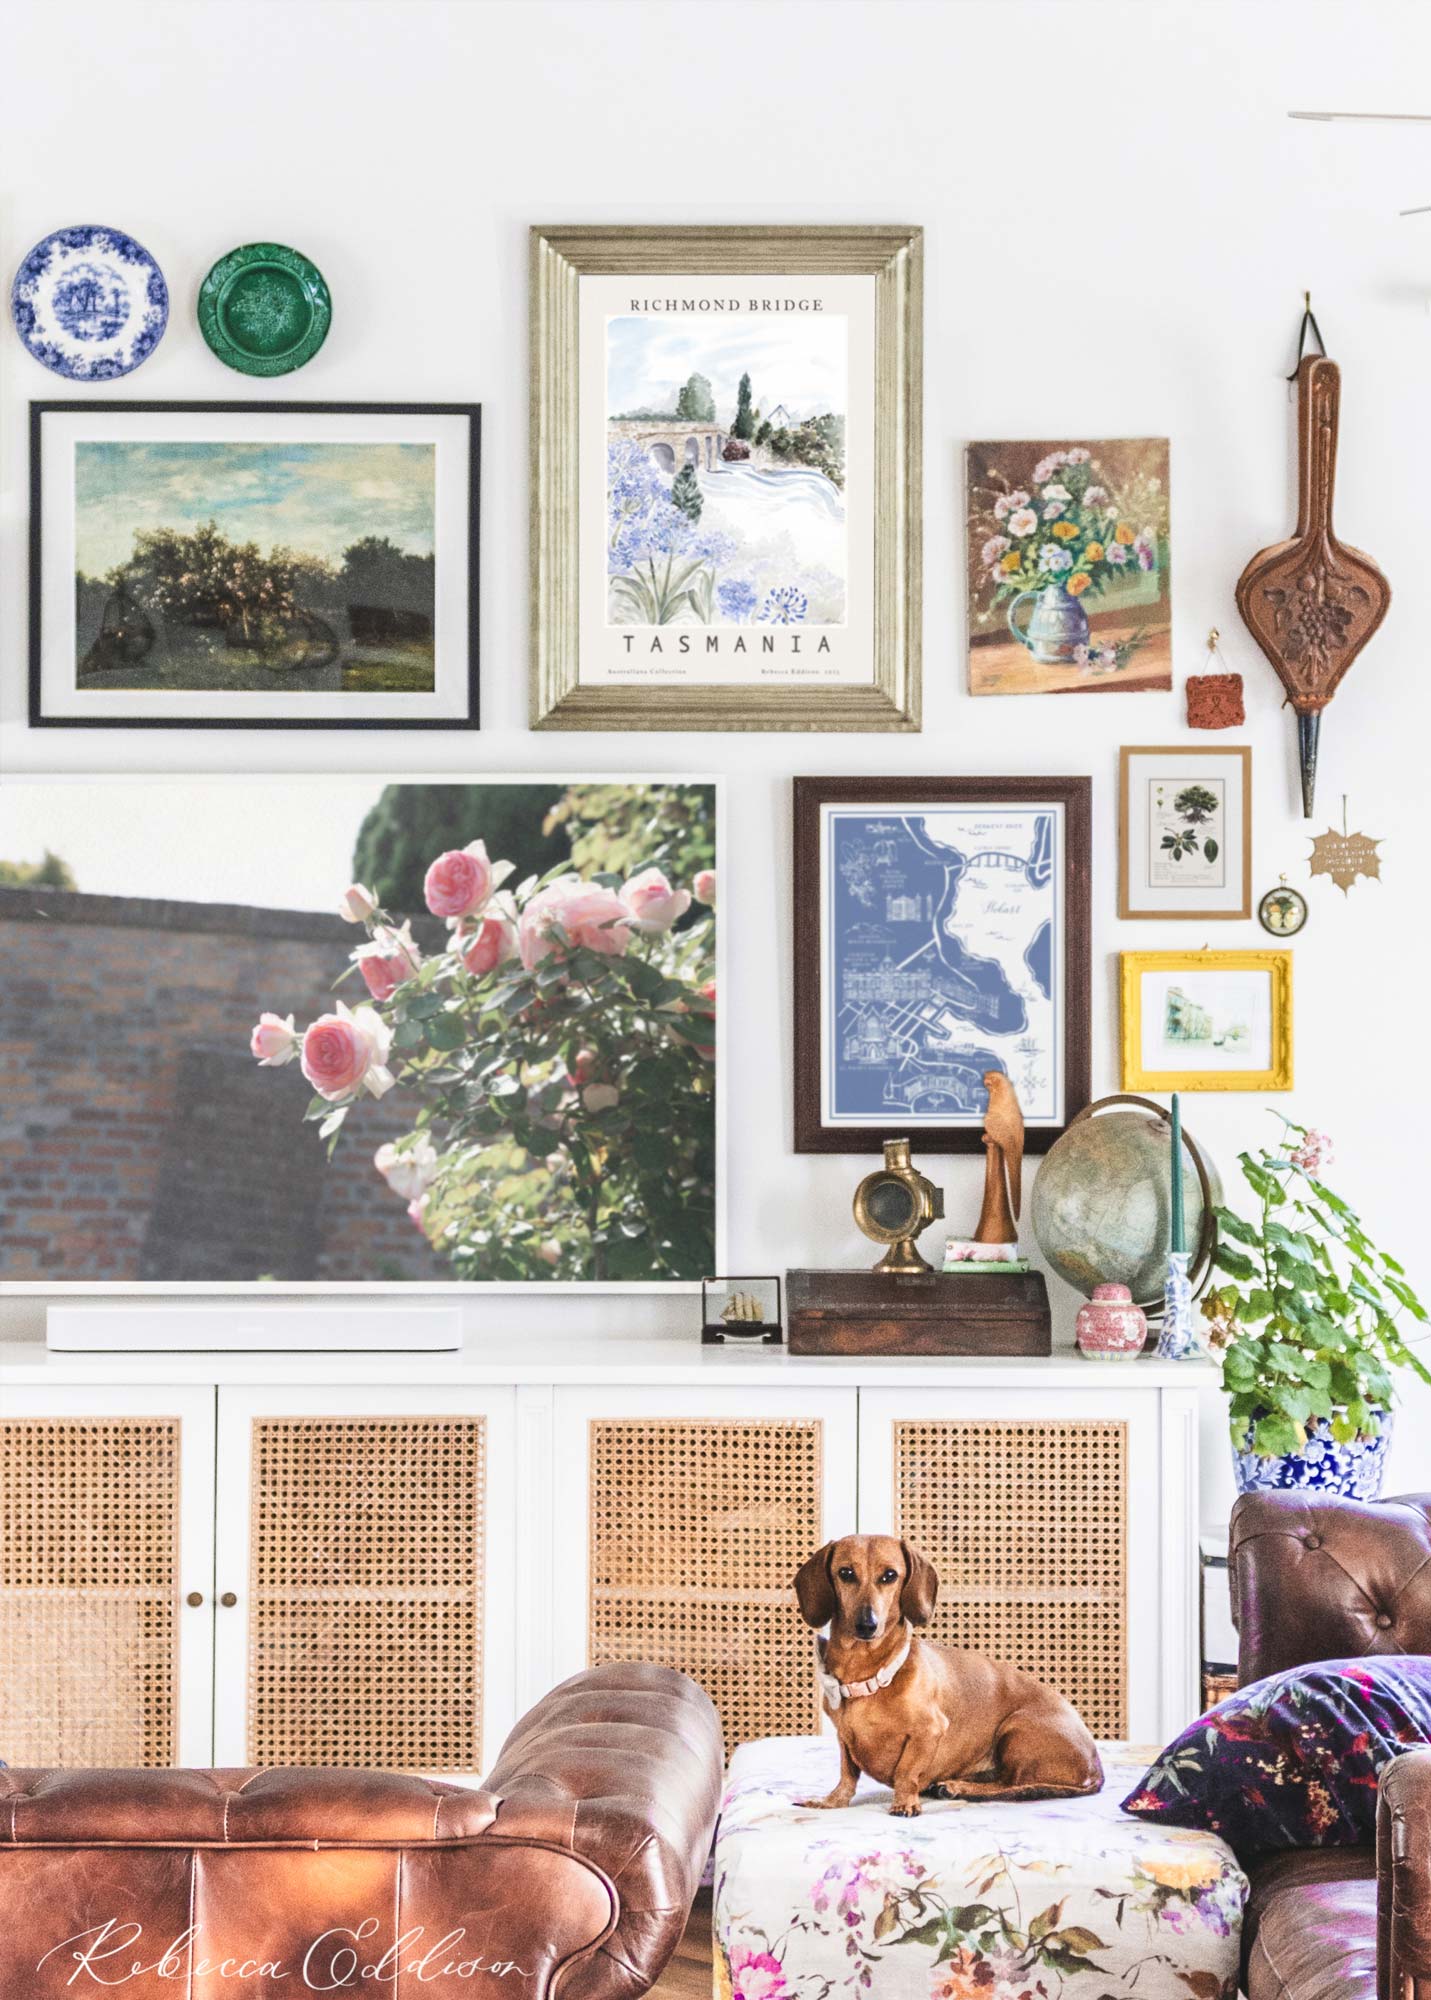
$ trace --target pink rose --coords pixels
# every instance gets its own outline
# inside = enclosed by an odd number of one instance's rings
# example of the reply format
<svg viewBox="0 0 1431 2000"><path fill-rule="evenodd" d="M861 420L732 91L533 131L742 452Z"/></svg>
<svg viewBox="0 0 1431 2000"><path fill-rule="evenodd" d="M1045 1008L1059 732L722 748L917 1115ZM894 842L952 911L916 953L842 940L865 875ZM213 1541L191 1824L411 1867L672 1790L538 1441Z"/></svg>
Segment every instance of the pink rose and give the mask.
<svg viewBox="0 0 1431 2000"><path fill-rule="evenodd" d="M559 1263L561 1254L561 1245L553 1239L549 1239L538 1247L536 1254L539 1258L550 1266L554 1266Z"/></svg>
<svg viewBox="0 0 1431 2000"><path fill-rule="evenodd" d="M293 1014L283 1018L271 1012L264 1012L252 1031L250 1044L251 1052L261 1066L278 1067L289 1063L298 1052L298 1041Z"/></svg>
<svg viewBox="0 0 1431 2000"><path fill-rule="evenodd" d="M716 871L712 869L698 871L693 881L693 892L697 901L713 907L716 901Z"/></svg>
<svg viewBox="0 0 1431 2000"><path fill-rule="evenodd" d="M560 877L532 896L523 911L518 925L518 944L523 965L528 971L562 944L556 933L558 926L567 945L584 947L607 956L622 956L630 941L631 910L612 890L596 885L587 885L575 874Z"/></svg>
<svg viewBox="0 0 1431 2000"><path fill-rule="evenodd" d="M482 920L475 930L464 934L457 942L463 965L469 973L479 977L491 972L500 963L516 955L517 943L516 925L506 915L489 915Z"/></svg>
<svg viewBox="0 0 1431 2000"><path fill-rule="evenodd" d="M387 1143L379 1147L374 1155L374 1166L395 1194L414 1202L422 1201L436 1177L439 1165L438 1156L431 1141L425 1135L403 1146Z"/></svg>
<svg viewBox="0 0 1431 2000"><path fill-rule="evenodd" d="M339 903L339 913L349 923L362 923L374 914L379 906L374 891L359 883L353 883L345 892Z"/></svg>
<svg viewBox="0 0 1431 2000"><path fill-rule="evenodd" d="M352 955L373 999L381 1003L389 1000L398 987L414 975L422 962L421 953L411 935L410 926L405 923L400 929L380 928L375 932L371 943L355 951Z"/></svg>
<svg viewBox="0 0 1431 2000"><path fill-rule="evenodd" d="M424 881L424 895L428 909L435 917L458 918L478 912L491 895L494 885L494 871L483 842L477 840L464 849L444 852L429 866Z"/></svg>
<svg viewBox="0 0 1431 2000"><path fill-rule="evenodd" d="M428 1197L424 1195L413 1200L408 1203L406 1212L410 1221L419 1232L426 1236L425 1213Z"/></svg>
<svg viewBox="0 0 1431 2000"><path fill-rule="evenodd" d="M573 1087L581 1088L593 1080L597 1071L599 1060L597 1053L589 1048L581 1048L573 1059L569 1075L569 1080Z"/></svg>
<svg viewBox="0 0 1431 2000"><path fill-rule="evenodd" d="M363 1089L380 1098L395 1082L385 1066L391 1045L391 1032L371 1006L350 1010L339 1001L336 1013L322 1016L308 1028L302 1040L301 1067L305 1077L319 1095L331 1102L349 1102Z"/></svg>
<svg viewBox="0 0 1431 2000"><path fill-rule="evenodd" d="M665 874L659 868L649 867L626 882L619 894L637 928L645 932L665 932L691 907L690 891L674 889Z"/></svg>

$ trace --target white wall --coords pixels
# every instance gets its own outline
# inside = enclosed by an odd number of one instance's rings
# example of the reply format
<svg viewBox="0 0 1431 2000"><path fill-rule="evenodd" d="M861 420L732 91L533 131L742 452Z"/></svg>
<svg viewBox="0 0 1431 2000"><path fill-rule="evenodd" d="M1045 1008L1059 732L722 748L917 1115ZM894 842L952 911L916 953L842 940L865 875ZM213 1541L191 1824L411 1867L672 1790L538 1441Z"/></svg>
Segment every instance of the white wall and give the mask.
<svg viewBox="0 0 1431 2000"><path fill-rule="evenodd" d="M1208 627L1222 627L1228 664L1245 672L1257 778L1256 891L1287 875L1310 894L1313 920L1297 946L1297 1090L1288 1107L1336 1135L1338 1180L1429 1288L1424 1174L1407 1170L1430 1109L1421 1019L1431 966L1427 937L1431 418L1431 216L1399 221L1396 209L1431 200L1431 126L1291 123L1289 108L1431 110L1431 13L1414 3L1278 0L1259 6L1108 0L762 0L493 0L250 0L247 5L76 1L9 11L0 34L0 225L5 271L32 241L66 221L114 221L153 248L167 272L176 309L162 347L118 396L216 398L267 394L211 359L192 320L198 279L232 243L275 236L311 254L333 285L335 327L319 359L273 393L332 399L480 399L484 406L483 730L480 736L86 734L24 731L25 402L63 390L0 332L0 771L155 769L686 768L729 773L731 829L720 900L731 943L731 1253L737 1269L865 1261L870 1251L847 1222L849 1190L869 1162L790 1153L790 783L793 772L1087 772L1095 778L1094 1090L1116 1088L1114 955L1120 948L1264 943L1257 926L1116 922L1116 748L1180 737L1185 673L1200 669ZM920 737L527 736L526 225L575 220L679 222L913 221L927 230L925 733ZM961 446L971 436L1146 435L1173 440L1175 693L974 701L964 693ZM1386 839L1384 879L1350 893L1307 879L1289 717L1232 604L1241 565L1292 525L1291 408L1282 382L1305 286L1345 375L1338 520L1383 565L1397 594L1385 629L1353 671L1326 724L1320 806ZM686 1328L688 1301L536 1299L473 1304L472 1323ZM1188 1122L1224 1164L1273 1127L1256 1097L1193 1101ZM977 1208L978 1163L928 1160L957 1219ZM1431 1486L1431 1447L1407 1415L1391 1479ZM38 1332L39 1304L9 1301L0 1325Z"/></svg>

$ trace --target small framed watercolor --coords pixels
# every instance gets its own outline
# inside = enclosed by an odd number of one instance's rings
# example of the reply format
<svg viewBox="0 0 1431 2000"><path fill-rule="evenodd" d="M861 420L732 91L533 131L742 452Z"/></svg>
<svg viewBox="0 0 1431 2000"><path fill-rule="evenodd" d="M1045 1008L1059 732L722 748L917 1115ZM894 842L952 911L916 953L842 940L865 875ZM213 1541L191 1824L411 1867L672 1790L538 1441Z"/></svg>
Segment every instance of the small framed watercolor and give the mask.
<svg viewBox="0 0 1431 2000"><path fill-rule="evenodd" d="M1121 955L1122 1090L1142 1092L1289 1090L1293 1084L1292 953L1283 951L1204 951L1196 952L1125 953Z"/></svg>

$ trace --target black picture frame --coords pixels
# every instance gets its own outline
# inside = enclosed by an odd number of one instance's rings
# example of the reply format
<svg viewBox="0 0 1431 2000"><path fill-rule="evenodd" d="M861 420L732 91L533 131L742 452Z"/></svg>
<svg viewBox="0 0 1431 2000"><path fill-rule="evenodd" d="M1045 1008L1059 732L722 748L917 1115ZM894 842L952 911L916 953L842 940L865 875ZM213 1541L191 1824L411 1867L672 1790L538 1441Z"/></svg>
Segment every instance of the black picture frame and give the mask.
<svg viewBox="0 0 1431 2000"><path fill-rule="evenodd" d="M1055 802L1064 813L1064 1102L1060 1124L1027 1124L1024 1143L1028 1152L1046 1152L1090 1099L1091 1087L1091 780L1088 776L1012 777L840 777L794 778L794 1063L793 1149L798 1153L877 1153L886 1138L903 1135L897 1117L885 1125L825 1125L822 1115L821 1070L823 1006L820 814L822 805L884 803L897 806ZM920 1126L908 1133L917 1152L978 1155L984 1148L979 1127Z"/></svg>
<svg viewBox="0 0 1431 2000"><path fill-rule="evenodd" d="M480 728L480 561L481 405L468 403L398 403L326 401L174 400L70 398L31 401L29 429L29 694L29 728L241 730L476 730ZM464 417L468 425L467 714L459 717L270 718L166 716L56 716L43 713L43 429L46 416L59 412L108 414L301 416L308 415Z"/></svg>

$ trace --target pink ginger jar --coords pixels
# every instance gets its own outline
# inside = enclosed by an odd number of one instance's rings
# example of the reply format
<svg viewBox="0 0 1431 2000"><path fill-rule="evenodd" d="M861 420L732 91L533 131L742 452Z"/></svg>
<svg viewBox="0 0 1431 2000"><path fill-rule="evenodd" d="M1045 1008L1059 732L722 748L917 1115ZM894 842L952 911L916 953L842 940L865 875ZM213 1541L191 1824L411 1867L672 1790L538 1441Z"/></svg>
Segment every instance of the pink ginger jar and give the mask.
<svg viewBox="0 0 1431 2000"><path fill-rule="evenodd" d="M1118 1283L1103 1283L1096 1287L1092 1296L1078 1311L1076 1326L1077 1345L1086 1358L1102 1360L1131 1359L1140 1353L1146 1341L1148 1329L1145 1314L1132 1300L1129 1287Z"/></svg>

